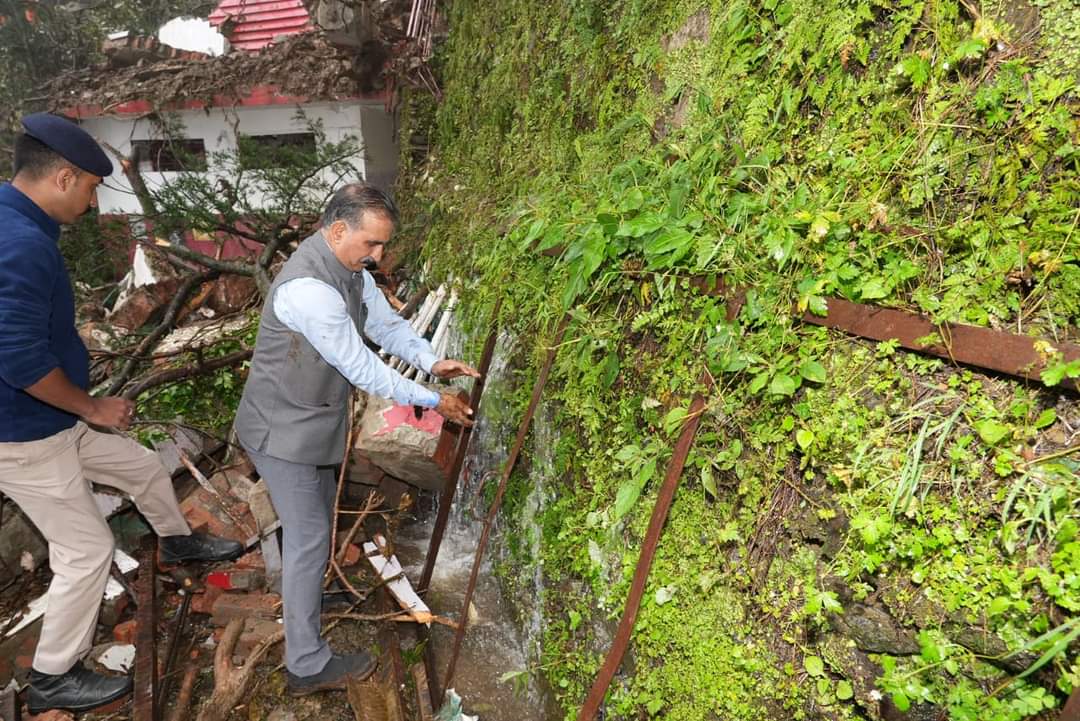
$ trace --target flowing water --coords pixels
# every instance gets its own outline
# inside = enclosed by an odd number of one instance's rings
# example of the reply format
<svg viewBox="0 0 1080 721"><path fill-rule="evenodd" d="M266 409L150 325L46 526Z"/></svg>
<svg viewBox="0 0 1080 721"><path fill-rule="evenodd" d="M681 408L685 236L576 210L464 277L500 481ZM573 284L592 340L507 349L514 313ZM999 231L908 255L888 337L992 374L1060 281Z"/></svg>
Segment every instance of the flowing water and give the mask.
<svg viewBox="0 0 1080 721"><path fill-rule="evenodd" d="M538 667L541 627L542 575L538 563L522 582L512 602L505 596L493 569L492 560L498 553L498 527L490 538L471 606L469 624L451 685L463 699L464 711L485 721L552 721L563 718L539 674L526 672ZM504 337L499 339L455 501L425 601L436 614L459 619L486 511L482 486L497 483L519 422L505 413L509 379L506 364L510 340ZM531 521L543 506L542 481L550 467L551 428L542 407L535 422L531 452L534 488L523 515L524 529L519 529L536 553L539 547L539 532ZM436 514L434 510L426 518L401 528L395 545L408 578L419 579ZM434 623L430 642L441 683L453 645L453 629ZM506 681L505 676L514 672L524 672Z"/></svg>

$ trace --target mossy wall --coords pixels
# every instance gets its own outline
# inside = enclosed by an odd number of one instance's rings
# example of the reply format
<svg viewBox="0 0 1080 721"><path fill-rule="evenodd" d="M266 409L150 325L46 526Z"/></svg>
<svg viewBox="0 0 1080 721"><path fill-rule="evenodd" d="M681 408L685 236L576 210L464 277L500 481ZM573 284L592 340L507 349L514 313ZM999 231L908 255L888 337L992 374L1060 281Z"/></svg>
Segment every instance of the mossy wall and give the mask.
<svg viewBox="0 0 1080 721"><path fill-rule="evenodd" d="M467 321L479 339L492 322L517 336L518 417L555 324L568 311L573 318L546 392L557 431L553 463L515 473L503 515L504 575L511 587L543 568L543 656L530 671L548 677L572 718L607 650L603 630L619 617L664 465L704 367L716 379L705 416L664 533L629 656L607 699L606 719L939 718L1004 721L1050 715L1080 678L1073 641L1080 633L1078 409L1060 382L1080 375L1080 363L1061 363L1053 343L1076 338L1080 306L1080 99L1077 94L1080 7L1065 1L691 0L456 0L449 4L450 37L437 59L442 102L415 91L405 100L405 137L428 137L430 148L403 144L405 234L423 239L437 274L461 281ZM797 322L792 307L823 313L829 296L923 311L935 320L965 322L1040 336L1048 365L1042 385L997 378ZM727 321L725 299L704 297L688 281L706 274L750 290L735 321ZM521 519L536 518L541 534L538 554ZM532 472L545 474L540 498L532 497Z"/></svg>

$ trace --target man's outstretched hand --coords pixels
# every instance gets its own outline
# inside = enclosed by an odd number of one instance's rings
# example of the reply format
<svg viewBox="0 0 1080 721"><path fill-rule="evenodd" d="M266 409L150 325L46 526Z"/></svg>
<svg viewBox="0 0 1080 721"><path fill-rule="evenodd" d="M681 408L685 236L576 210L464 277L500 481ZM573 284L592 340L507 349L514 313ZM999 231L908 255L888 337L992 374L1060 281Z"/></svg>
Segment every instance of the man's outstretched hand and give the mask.
<svg viewBox="0 0 1080 721"><path fill-rule="evenodd" d="M452 393L442 392L440 395L440 400L435 410L447 419L464 427L473 427L473 422L472 418L473 410L466 402L462 401L458 396Z"/></svg>
<svg viewBox="0 0 1080 721"><path fill-rule="evenodd" d="M448 359L436 362L431 369L432 375L442 379L450 379L462 376L467 376L475 378L480 378L479 372L470 366L460 361Z"/></svg>

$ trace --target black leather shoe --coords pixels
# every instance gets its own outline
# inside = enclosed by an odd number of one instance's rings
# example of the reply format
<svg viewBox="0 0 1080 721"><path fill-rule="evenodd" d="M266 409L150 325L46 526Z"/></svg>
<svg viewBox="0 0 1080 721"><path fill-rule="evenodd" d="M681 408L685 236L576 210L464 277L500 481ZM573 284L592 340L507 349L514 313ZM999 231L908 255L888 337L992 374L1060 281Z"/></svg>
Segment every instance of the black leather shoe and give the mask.
<svg viewBox="0 0 1080 721"><path fill-rule="evenodd" d="M131 693L134 684L130 677L113 677L96 674L78 663L65 674L53 675L31 669L28 702L29 711L35 715L51 709L79 712L89 710L115 701Z"/></svg>
<svg viewBox="0 0 1080 721"><path fill-rule="evenodd" d="M290 696L302 696L324 690L345 690L348 680L364 680L373 674L377 667L377 661L369 652L363 651L356 654L333 655L322 671L310 676L297 676L286 670L287 690Z"/></svg>
<svg viewBox="0 0 1080 721"><path fill-rule="evenodd" d="M159 560L162 564L171 565L189 561L199 561L210 562L234 560L243 554L244 546L239 542L226 539L202 532L194 532L186 536L168 536L159 538Z"/></svg>

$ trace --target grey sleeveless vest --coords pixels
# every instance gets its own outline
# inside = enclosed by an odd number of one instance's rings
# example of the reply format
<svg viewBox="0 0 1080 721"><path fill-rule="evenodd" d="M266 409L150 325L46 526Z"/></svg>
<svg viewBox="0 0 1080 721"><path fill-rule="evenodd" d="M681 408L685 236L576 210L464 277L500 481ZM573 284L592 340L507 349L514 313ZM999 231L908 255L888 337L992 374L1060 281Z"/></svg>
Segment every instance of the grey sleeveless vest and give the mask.
<svg viewBox="0 0 1080 721"><path fill-rule="evenodd" d="M334 256L320 231L302 242L277 275L265 300L252 361L234 424L238 436L246 446L270 456L295 463L326 465L341 463L347 434L347 407L351 384L341 373L326 362L304 336L289 329L274 313L273 300L276 289L289 280L308 277L323 281L338 291L345 301L349 314L362 335L367 312L362 300L363 274L351 272Z"/></svg>

